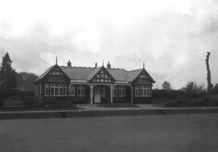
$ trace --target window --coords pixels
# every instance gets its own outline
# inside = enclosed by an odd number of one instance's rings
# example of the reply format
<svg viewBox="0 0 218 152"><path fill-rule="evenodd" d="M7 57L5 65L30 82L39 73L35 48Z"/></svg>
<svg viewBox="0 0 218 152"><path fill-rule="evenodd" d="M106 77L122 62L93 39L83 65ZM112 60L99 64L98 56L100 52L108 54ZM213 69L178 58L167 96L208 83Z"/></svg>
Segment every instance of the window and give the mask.
<svg viewBox="0 0 218 152"><path fill-rule="evenodd" d="M60 71L57 70L59 69L55 69L48 74L53 75L62 75L64 74Z"/></svg>
<svg viewBox="0 0 218 152"><path fill-rule="evenodd" d="M81 97L85 96L85 86L83 85L78 85L77 88L77 96Z"/></svg>
<svg viewBox="0 0 218 152"><path fill-rule="evenodd" d="M62 84L50 84L50 96L63 96L64 90L64 85Z"/></svg>
<svg viewBox="0 0 218 152"><path fill-rule="evenodd" d="M64 95L64 85L63 84L59 84L59 95L62 96Z"/></svg>
<svg viewBox="0 0 218 152"><path fill-rule="evenodd" d="M103 85L102 90L102 97L105 97L106 95L106 89Z"/></svg>
<svg viewBox="0 0 218 152"><path fill-rule="evenodd" d="M140 86L140 97L145 97L146 95L146 86Z"/></svg>
<svg viewBox="0 0 218 152"><path fill-rule="evenodd" d="M48 96L49 94L49 84L45 84L45 96Z"/></svg>
<svg viewBox="0 0 218 152"><path fill-rule="evenodd" d="M149 98L151 95L151 87L149 86L147 86L146 94Z"/></svg>
<svg viewBox="0 0 218 152"><path fill-rule="evenodd" d="M113 91L113 97L117 97L117 86L114 86Z"/></svg>
<svg viewBox="0 0 218 152"><path fill-rule="evenodd" d="M68 96L75 96L75 85L69 85L68 88Z"/></svg>
<svg viewBox="0 0 218 152"><path fill-rule="evenodd" d="M140 86L140 96L143 97L150 97L151 95L151 87L150 86L146 86L142 85L144 86Z"/></svg>
<svg viewBox="0 0 218 152"><path fill-rule="evenodd" d="M119 97L125 97L126 95L126 87L124 86L120 86L119 89Z"/></svg>
<svg viewBox="0 0 218 152"><path fill-rule="evenodd" d="M58 88L59 84L55 84L55 89L54 87L55 92L55 96L58 96L59 90L59 86Z"/></svg>
<svg viewBox="0 0 218 152"><path fill-rule="evenodd" d="M54 84L51 84L50 87L50 96L54 96Z"/></svg>
<svg viewBox="0 0 218 152"><path fill-rule="evenodd" d="M137 84L135 87L135 97L139 97L139 86Z"/></svg>
<svg viewBox="0 0 218 152"><path fill-rule="evenodd" d="M67 96L67 85L64 85L64 89L65 91L64 92L64 96Z"/></svg>

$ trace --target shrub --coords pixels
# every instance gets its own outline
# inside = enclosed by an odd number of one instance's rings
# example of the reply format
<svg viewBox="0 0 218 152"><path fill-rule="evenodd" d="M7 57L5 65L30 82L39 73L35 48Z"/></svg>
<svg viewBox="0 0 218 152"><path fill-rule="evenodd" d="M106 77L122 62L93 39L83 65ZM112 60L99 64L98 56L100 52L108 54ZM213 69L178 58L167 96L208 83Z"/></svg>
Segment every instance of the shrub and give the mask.
<svg viewBox="0 0 218 152"><path fill-rule="evenodd" d="M180 98L181 99L177 99L176 101L177 105L181 106L182 104L183 106L184 100Z"/></svg>
<svg viewBox="0 0 218 152"><path fill-rule="evenodd" d="M63 103L63 107L66 108L72 108L73 106L73 104L71 102L67 100L67 101Z"/></svg>
<svg viewBox="0 0 218 152"><path fill-rule="evenodd" d="M49 103L49 107L54 108L62 108L63 107L63 103L61 101L53 100L55 101L50 101Z"/></svg>
<svg viewBox="0 0 218 152"><path fill-rule="evenodd" d="M3 103L4 99L0 98L0 107L3 107Z"/></svg>
<svg viewBox="0 0 218 152"><path fill-rule="evenodd" d="M207 103L211 101L211 97L209 96L205 96L201 98L203 99L203 101Z"/></svg>
<svg viewBox="0 0 218 152"><path fill-rule="evenodd" d="M179 106L176 100L168 100L166 103L167 106Z"/></svg>
<svg viewBox="0 0 218 152"><path fill-rule="evenodd" d="M183 96L184 95L184 91L180 90L153 90L152 93L152 97L157 98L161 97L164 98L168 98L175 99L176 97Z"/></svg>
<svg viewBox="0 0 218 152"><path fill-rule="evenodd" d="M40 103L36 102L35 102L31 104L30 107L31 108L40 108Z"/></svg>
<svg viewBox="0 0 218 152"><path fill-rule="evenodd" d="M213 105L218 105L218 95L215 95L211 97L211 103L215 104Z"/></svg>
<svg viewBox="0 0 218 152"><path fill-rule="evenodd" d="M25 97L23 100L24 106L27 108L32 108L32 104L37 103L39 102L37 101L36 97Z"/></svg>
<svg viewBox="0 0 218 152"><path fill-rule="evenodd" d="M218 85L217 85L212 88L212 92L215 94L218 94Z"/></svg>
<svg viewBox="0 0 218 152"><path fill-rule="evenodd" d="M167 106L175 106L188 107L199 106L203 106L207 105L207 101L206 103L203 99L199 98L179 98L175 100L170 100L167 102Z"/></svg>

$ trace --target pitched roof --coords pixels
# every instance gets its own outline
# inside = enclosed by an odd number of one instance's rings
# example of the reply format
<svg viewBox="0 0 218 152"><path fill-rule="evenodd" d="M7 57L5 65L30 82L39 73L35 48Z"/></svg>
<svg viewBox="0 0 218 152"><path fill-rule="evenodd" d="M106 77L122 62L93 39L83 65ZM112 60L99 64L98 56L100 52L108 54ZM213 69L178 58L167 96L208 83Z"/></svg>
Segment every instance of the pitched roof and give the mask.
<svg viewBox="0 0 218 152"><path fill-rule="evenodd" d="M99 71L102 67L94 68L96 67L78 67L72 66L74 67L68 66L60 66L61 70L66 74L69 79L79 81L88 81L92 79ZM130 82L134 81L137 77L144 69L140 69L131 71L128 71L124 69L109 68L105 68L114 79L118 82ZM52 66L47 70L36 80L34 81L36 82L45 77L54 66ZM153 83L154 81L151 77L147 72L145 69L145 72L149 75L150 79Z"/></svg>
<svg viewBox="0 0 218 152"><path fill-rule="evenodd" d="M128 79L126 80L131 81L132 81L136 79L136 78L142 71L142 69L138 69L138 70L129 71L128 75Z"/></svg>
<svg viewBox="0 0 218 152"><path fill-rule="evenodd" d="M46 70L43 74L38 77L34 82L36 82L40 80L49 73L49 71L55 66L51 66L50 68Z"/></svg>
<svg viewBox="0 0 218 152"><path fill-rule="evenodd" d="M91 80L98 72L101 68L100 67L98 68L93 68L90 72L88 76L87 80Z"/></svg>
<svg viewBox="0 0 218 152"><path fill-rule="evenodd" d="M74 67L64 66L60 66L60 67L71 80L87 80L88 77L93 68L89 67Z"/></svg>
<svg viewBox="0 0 218 152"><path fill-rule="evenodd" d="M128 71L127 71L123 69L119 69L109 68L107 69L108 71L116 81L127 81L128 75Z"/></svg>

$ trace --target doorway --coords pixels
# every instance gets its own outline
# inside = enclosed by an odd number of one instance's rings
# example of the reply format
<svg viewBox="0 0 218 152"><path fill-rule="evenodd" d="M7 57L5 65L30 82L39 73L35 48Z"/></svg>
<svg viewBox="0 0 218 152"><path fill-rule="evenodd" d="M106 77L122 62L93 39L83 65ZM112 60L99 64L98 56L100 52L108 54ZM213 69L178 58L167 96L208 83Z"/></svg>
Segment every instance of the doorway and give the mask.
<svg viewBox="0 0 218 152"><path fill-rule="evenodd" d="M101 87L100 86L96 86L95 89L94 93L95 91L94 96L94 102L97 103L101 103Z"/></svg>

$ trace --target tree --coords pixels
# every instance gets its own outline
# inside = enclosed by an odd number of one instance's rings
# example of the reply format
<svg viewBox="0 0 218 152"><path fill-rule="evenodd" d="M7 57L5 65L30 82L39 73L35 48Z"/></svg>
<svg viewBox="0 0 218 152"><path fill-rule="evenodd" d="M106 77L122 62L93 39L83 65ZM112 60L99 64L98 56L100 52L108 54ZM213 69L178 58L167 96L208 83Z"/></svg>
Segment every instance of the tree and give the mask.
<svg viewBox="0 0 218 152"><path fill-rule="evenodd" d="M33 81L37 79L38 77L36 74L32 73L22 72L18 72L20 73L16 73L17 85L18 89L24 91L34 91L34 86Z"/></svg>
<svg viewBox="0 0 218 152"><path fill-rule="evenodd" d="M12 90L12 89L17 87L15 73L16 73L14 69L11 66L12 61L11 60L8 53L7 52L3 58L2 57L2 62L0 70L1 71L0 75L1 73L0 79L1 85L1 89L6 90Z"/></svg>
<svg viewBox="0 0 218 152"><path fill-rule="evenodd" d="M207 52L206 58L205 62L206 60L207 77L208 86L207 89L210 93L211 92L213 85L212 87L211 80L211 73L209 64L209 60L210 52Z"/></svg>
<svg viewBox="0 0 218 152"><path fill-rule="evenodd" d="M218 84L216 84L212 89L213 93L218 94Z"/></svg>
<svg viewBox="0 0 218 152"><path fill-rule="evenodd" d="M188 82L188 83L184 89L186 93L186 96L191 97L198 97L199 95L200 94L205 92L206 91L203 83L200 85L199 85L195 82Z"/></svg>
<svg viewBox="0 0 218 152"><path fill-rule="evenodd" d="M165 81L164 81L162 85L162 89L165 90L171 90L171 86L169 82Z"/></svg>

